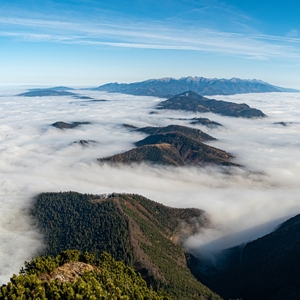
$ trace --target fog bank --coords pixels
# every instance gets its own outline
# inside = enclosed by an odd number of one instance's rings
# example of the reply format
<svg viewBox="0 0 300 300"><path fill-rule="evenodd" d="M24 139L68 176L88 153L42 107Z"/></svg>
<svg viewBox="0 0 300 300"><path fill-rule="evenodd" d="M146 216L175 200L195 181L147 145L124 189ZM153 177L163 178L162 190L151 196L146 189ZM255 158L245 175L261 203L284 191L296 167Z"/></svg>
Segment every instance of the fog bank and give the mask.
<svg viewBox="0 0 300 300"><path fill-rule="evenodd" d="M40 192L55 191L76 191L86 193L99 193L122 192L137 193L166 205L177 207L195 207L206 210L212 221L212 227L187 240L186 246L190 251L207 255L226 247L245 242L268 232L285 219L300 212L300 190L298 186L300 171L299 153L300 147L300 94L281 93L251 94L210 97L241 103L245 102L251 106L262 110L269 118L252 120L180 111L169 111L159 110L157 114L150 114L161 100L153 97L141 97L92 91L77 91L82 94L104 102L99 102L73 98L69 96L61 97L38 97L30 98L14 96L24 89L0 89L0 118L0 155L0 284L7 282L14 271L16 274L25 260L29 260L43 247L42 238L27 214L32 198ZM236 157L235 162L242 164L245 168L195 167L185 167L181 168L149 166L145 164L139 165L112 167L106 164L100 166L95 159L131 149L134 143L147 135L126 129L121 125L125 123L140 127L145 126L165 126L171 124L189 125L189 120L175 120L195 117L207 117L225 126L212 129L198 125L192 125L219 139L209 144L232 153ZM92 123L68 130L62 130L49 126L56 121L72 122L79 121L87 121ZM81 140L94 140L86 147L74 142ZM273 123L284 122L286 126Z"/></svg>

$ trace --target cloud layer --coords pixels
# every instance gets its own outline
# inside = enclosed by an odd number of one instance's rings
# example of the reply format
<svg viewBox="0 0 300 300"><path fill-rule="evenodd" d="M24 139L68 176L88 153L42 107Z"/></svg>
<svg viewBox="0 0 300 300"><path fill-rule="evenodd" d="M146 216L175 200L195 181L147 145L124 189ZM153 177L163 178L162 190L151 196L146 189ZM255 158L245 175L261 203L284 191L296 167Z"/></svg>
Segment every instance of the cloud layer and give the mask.
<svg viewBox="0 0 300 300"><path fill-rule="evenodd" d="M212 219L212 227L187 240L187 248L196 253L209 254L240 242L245 242L271 230L284 218L300 213L298 180L300 173L299 153L300 143L300 95L279 93L226 96L218 96L214 98L248 104L261 110L270 117L258 120L247 120L214 115L160 110L158 114L149 114L161 99L86 91L78 92L99 100L104 99L109 101L103 102L95 102L69 97L38 97L30 98L13 96L25 90L1 89L0 93L1 108L0 143L1 162L0 193L0 284L6 282L13 272L17 273L24 261L37 254L43 246L41 237L37 229L27 215L27 211L34 196L41 192L70 190L87 193L126 192L137 193L164 204L177 207L196 207L206 210ZM210 144L230 152L236 157L236 162L242 164L245 168L224 169L215 167L199 168L184 168L156 167L145 165L112 167L98 164L95 159L131 149L134 142L146 136L142 133L130 132L121 125L125 123L140 126L163 126L171 124L188 125L188 121L172 119L173 118L207 117L224 125L223 128L209 129L205 127L196 126L219 140ZM78 121L88 121L92 123L70 130L59 130L49 125L57 121L71 122ZM97 142L86 147L74 142L81 140L93 140ZM273 123L277 122L286 122L286 126Z"/></svg>

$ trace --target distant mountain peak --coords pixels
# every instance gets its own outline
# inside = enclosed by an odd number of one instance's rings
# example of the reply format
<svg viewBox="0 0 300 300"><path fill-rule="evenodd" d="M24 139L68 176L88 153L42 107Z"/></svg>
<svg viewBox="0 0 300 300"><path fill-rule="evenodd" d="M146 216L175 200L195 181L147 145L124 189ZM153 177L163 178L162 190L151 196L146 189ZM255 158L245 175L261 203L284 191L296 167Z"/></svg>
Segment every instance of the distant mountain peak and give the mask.
<svg viewBox="0 0 300 300"><path fill-rule="evenodd" d="M193 76L189 76L187 77L183 77L178 80L180 81L193 82L198 83L202 77L196 77L198 76L192 77Z"/></svg>
<svg viewBox="0 0 300 300"><path fill-rule="evenodd" d="M241 79L234 77L230 79L229 80L229 81L234 82L236 83L241 81ZM225 80L225 79L224 78L224 80Z"/></svg>
<svg viewBox="0 0 300 300"><path fill-rule="evenodd" d="M163 82L168 83L172 81L176 81L176 79L172 77L165 77L156 79L152 78L154 79L150 79L140 82L141 83L149 83L154 82L152 83Z"/></svg>

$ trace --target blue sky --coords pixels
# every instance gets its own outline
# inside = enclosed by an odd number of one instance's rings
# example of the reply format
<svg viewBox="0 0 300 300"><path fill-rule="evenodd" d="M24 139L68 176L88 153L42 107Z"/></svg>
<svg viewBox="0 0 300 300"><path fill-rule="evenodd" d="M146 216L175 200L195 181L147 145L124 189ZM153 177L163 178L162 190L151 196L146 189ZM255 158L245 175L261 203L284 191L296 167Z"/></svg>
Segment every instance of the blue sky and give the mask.
<svg viewBox="0 0 300 300"><path fill-rule="evenodd" d="M300 89L300 4L298 0L273 1L269 0L233 0L229 1L209 0L166 0L162 1L150 0L118 0L114 1L76 0L60 1L56 0L0 0L0 85L12 84L45 85L82 85L95 86L109 82L131 82L145 80L150 78L196 76L223 78L237 77L247 79L259 79L278 85Z"/></svg>

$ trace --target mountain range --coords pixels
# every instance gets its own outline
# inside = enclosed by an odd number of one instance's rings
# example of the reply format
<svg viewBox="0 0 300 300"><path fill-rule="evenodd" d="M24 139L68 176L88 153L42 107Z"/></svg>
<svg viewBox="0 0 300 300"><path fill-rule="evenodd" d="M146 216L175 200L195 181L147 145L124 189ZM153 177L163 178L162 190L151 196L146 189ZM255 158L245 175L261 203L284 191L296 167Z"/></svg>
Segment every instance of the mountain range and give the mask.
<svg viewBox="0 0 300 300"><path fill-rule="evenodd" d="M95 88L86 88L82 90L90 90L105 91L113 93L119 93L146 96L153 96L165 98L169 98L175 95L188 91L193 91L203 96L218 95L228 95L244 93L286 92L300 92L299 90L276 86L260 80L255 79L249 80L236 78L226 79L209 78L188 76L177 79L171 77L167 77L158 79L151 79L140 82L128 83L108 83ZM33 97L42 96L71 96L84 99L93 99L85 96L78 96L76 93L70 92L76 89L64 86L58 86L56 87L31 89L24 93L18 94L17 96Z"/></svg>
<svg viewBox="0 0 300 300"><path fill-rule="evenodd" d="M167 98L171 97L174 95L182 93L186 91L193 91L202 95L227 95L245 93L283 92L299 92L299 90L284 88L272 85L263 81L254 79L252 80L245 80L237 78L225 79L219 79L213 78L213 79L201 77L193 77L189 76L176 79L169 77L158 79L150 79L145 81L132 83L110 83L102 85L94 89L94 90L128 94L146 96L153 96Z"/></svg>

